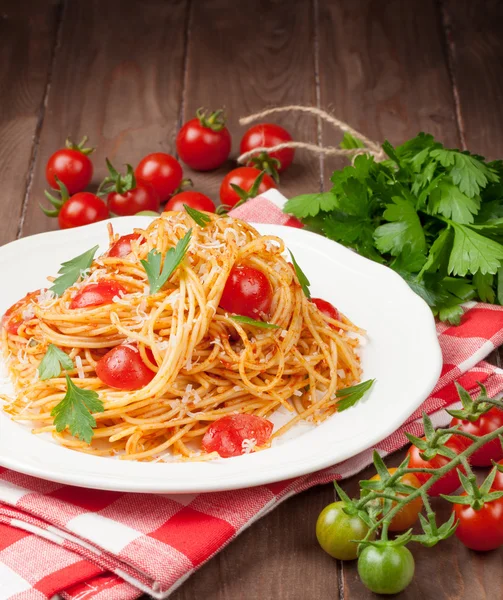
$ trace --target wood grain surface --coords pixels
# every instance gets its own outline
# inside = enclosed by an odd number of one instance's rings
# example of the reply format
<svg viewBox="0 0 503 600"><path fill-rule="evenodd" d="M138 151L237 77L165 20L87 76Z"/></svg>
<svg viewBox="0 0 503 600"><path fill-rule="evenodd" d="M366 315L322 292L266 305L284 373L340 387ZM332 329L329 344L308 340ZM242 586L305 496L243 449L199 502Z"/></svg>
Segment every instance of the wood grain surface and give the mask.
<svg viewBox="0 0 503 600"><path fill-rule="evenodd" d="M236 2L232 0L40 0L0 0L0 177L3 192L0 207L0 243L58 227L56 222L45 217L38 206L46 186L44 171L47 158L70 136L77 140L86 133L96 147L94 184L105 175L104 159L107 155L118 167L127 162L134 164L146 153L158 150L175 153L175 134L182 120L190 118L199 106L227 109L233 141L232 157L237 156L242 129L238 117L272 106L291 104L311 105L329 109L373 139L399 142L426 129L448 145L468 147L491 158L503 157L503 79L502 4L496 0L473 2L469 0L287 0ZM244 532L189 579L172 595L172 599L242 600L369 600L375 597L360 584L354 563L341 564L320 551L313 528L320 510L335 498L332 486L320 486L291 499ZM433 549L413 547L417 571L413 584L398 597L405 600L499 600L503 586L503 552L474 554L452 539ZM330 172L342 163L298 152L295 163L282 180L281 189L287 196L329 187ZM341 137L311 116L293 114L269 119L286 126L298 140L336 145ZM220 178L231 166L206 174L187 172L197 187L217 201ZM359 479L371 476L371 468L343 483L347 492L356 493ZM405 451L390 457L389 464L397 464ZM436 503L441 516L447 516L448 506ZM491 359L501 361L498 352Z"/></svg>

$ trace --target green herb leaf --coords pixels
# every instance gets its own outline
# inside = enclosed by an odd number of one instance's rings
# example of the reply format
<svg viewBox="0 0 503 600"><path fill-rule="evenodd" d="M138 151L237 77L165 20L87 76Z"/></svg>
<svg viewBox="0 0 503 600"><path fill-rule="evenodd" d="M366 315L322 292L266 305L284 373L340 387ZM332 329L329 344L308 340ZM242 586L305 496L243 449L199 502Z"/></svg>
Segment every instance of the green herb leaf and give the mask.
<svg viewBox="0 0 503 600"><path fill-rule="evenodd" d="M60 276L55 279L52 286L49 289L57 295L61 296L67 288L73 285L91 266L95 255L99 247L97 244L96 246L84 253L70 260L63 263L58 273Z"/></svg>
<svg viewBox="0 0 503 600"><path fill-rule="evenodd" d="M154 249L149 252L146 260L140 260L147 274L150 288L150 294L155 294L162 288L182 261L187 250L191 238L192 230L190 228L185 235L177 244L175 248L170 248L164 258L164 263L161 271L161 255L158 251Z"/></svg>
<svg viewBox="0 0 503 600"><path fill-rule="evenodd" d="M344 132L343 138L339 145L340 149L352 149L363 148L364 146L363 142L349 133L348 132Z"/></svg>
<svg viewBox="0 0 503 600"><path fill-rule="evenodd" d="M201 227L205 227L211 220L211 219L208 215L193 208L186 204L183 204L184 208L191 218Z"/></svg>
<svg viewBox="0 0 503 600"><path fill-rule="evenodd" d="M451 221L450 222L454 229L454 241L449 260L448 270L450 274L464 276L468 273L474 274L479 271L483 274L489 273L493 274L497 272L503 259L503 245L479 234L468 227Z"/></svg>
<svg viewBox="0 0 503 600"><path fill-rule="evenodd" d="M62 370L70 370L74 368L74 365L72 360L68 354L53 344L49 344L46 352L38 367L39 377L42 381L60 376Z"/></svg>
<svg viewBox="0 0 503 600"><path fill-rule="evenodd" d="M309 291L310 282L298 264L292 252L289 250L290 255L292 260L297 277L304 293L307 298L311 298L310 289Z"/></svg>
<svg viewBox="0 0 503 600"><path fill-rule="evenodd" d="M371 388L375 381L375 379L371 379L353 386L341 389L336 393L336 397L340 399L337 405L337 412L341 412L355 405L358 401L362 399L366 392Z"/></svg>
<svg viewBox="0 0 503 600"><path fill-rule="evenodd" d="M54 425L59 433L68 427L72 435L90 444L93 436L93 429L97 424L91 413L104 412L104 406L98 395L95 391L82 389L76 386L66 373L67 389L65 397L52 409L51 414L54 418Z"/></svg>
<svg viewBox="0 0 503 600"><path fill-rule="evenodd" d="M419 252L424 252L426 248L425 238L423 229L415 208L410 202L403 198L399 197L393 197L394 204L388 204L383 214L384 219L391 222L384 225L379 226L375 231L374 235L376 246L383 253L389 253L395 256L400 253L405 245L409 244L412 251Z"/></svg>
<svg viewBox="0 0 503 600"><path fill-rule="evenodd" d="M230 318L235 321L239 323L245 324L267 329L279 329L279 326L275 324L256 320L246 316L238 315L231 315Z"/></svg>
<svg viewBox="0 0 503 600"><path fill-rule="evenodd" d="M291 214L299 218L303 218L316 215L321 211L329 211L335 208L337 204L337 197L331 192L309 194L305 194L293 197L286 202L283 209L285 213Z"/></svg>

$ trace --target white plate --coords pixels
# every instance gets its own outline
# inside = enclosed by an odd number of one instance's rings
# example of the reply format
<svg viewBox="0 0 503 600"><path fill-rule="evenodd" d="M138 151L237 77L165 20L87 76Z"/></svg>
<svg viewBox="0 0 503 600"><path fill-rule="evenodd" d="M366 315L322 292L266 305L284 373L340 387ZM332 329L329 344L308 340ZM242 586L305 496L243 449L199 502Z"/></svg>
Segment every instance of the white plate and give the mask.
<svg viewBox="0 0 503 600"><path fill-rule="evenodd" d="M0 465L31 475L68 484L93 488L134 492L167 493L191 493L234 489L278 481L315 471L345 460L374 445L396 430L418 407L435 385L441 370L441 354L430 309L393 270L366 259L330 240L302 230L276 225L257 225L261 234L273 234L282 238L310 279L312 295L329 300L358 325L368 330L368 340L363 352L364 379L376 378L376 383L365 401L315 427L298 426L284 441L264 451L233 458L199 463L141 463L87 455L58 446L51 438L31 434L28 427L12 421L0 410ZM2 282L0 314L27 292L46 285L46 276L57 272L61 262L76 256L98 243L104 252L108 242L106 222L71 230L50 232L22 239L0 248L0 271ZM126 217L113 220L114 230L121 234L130 233L135 226L144 227L151 219L147 217Z"/></svg>

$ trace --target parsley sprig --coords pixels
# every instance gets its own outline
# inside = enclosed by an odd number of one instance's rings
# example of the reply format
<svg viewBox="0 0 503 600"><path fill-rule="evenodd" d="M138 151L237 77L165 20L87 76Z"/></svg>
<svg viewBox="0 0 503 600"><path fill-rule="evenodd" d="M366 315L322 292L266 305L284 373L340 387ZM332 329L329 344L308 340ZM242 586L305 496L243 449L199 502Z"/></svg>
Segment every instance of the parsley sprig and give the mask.
<svg viewBox="0 0 503 600"><path fill-rule="evenodd" d="M85 390L80 388L74 384L70 377L66 373L67 391L63 399L52 409L51 414L54 418L54 424L58 432L64 431L68 427L70 433L89 444L93 436L93 428L97 426L95 419L91 413L104 412L104 406L97 393L92 390Z"/></svg>
<svg viewBox="0 0 503 600"><path fill-rule="evenodd" d="M203 228L211 221L211 217L204 213L193 208L186 204L183 204L184 208L189 215L196 223L198 225Z"/></svg>
<svg viewBox="0 0 503 600"><path fill-rule="evenodd" d="M59 276L54 281L50 289L54 293L59 296L63 294L65 290L76 282L90 268L99 246L97 245L84 253L66 262L62 263L60 270L58 272Z"/></svg>
<svg viewBox="0 0 503 600"><path fill-rule="evenodd" d="M486 302L503 304L503 161L487 162L483 157L464 151L446 148L430 135L421 133L414 138L395 148L387 141L382 146L389 159L379 163L367 153L357 156L353 165L334 172L332 176L333 187L329 192L301 195L288 201L284 210L303 221L309 228L351 248L368 258L389 266L402 276L414 291L422 297L441 320L458 323L463 312L460 304L474 297ZM361 146L360 141L346 133L342 148L356 148Z"/></svg>
<svg viewBox="0 0 503 600"><path fill-rule="evenodd" d="M42 381L57 377L60 375L62 370L70 370L74 368L74 363L68 354L53 344L49 344L47 350L38 367L39 377Z"/></svg>
<svg viewBox="0 0 503 600"><path fill-rule="evenodd" d="M189 229L185 235L177 244L175 248L170 248L164 258L164 263L161 270L161 261L162 257L161 253L154 249L149 252L146 260L140 260L147 274L150 287L150 294L155 294L161 289L182 261L184 257L191 239L192 229Z"/></svg>
<svg viewBox="0 0 503 600"><path fill-rule="evenodd" d="M337 390L336 397L340 399L337 404L337 412L341 412L350 408L356 404L360 400L361 400L366 393L371 388L375 381L375 379L371 379L352 386Z"/></svg>
<svg viewBox="0 0 503 600"><path fill-rule="evenodd" d="M279 326L275 324L262 321L259 321L249 317L240 315L231 315L231 319L239 323L267 329L279 329Z"/></svg>

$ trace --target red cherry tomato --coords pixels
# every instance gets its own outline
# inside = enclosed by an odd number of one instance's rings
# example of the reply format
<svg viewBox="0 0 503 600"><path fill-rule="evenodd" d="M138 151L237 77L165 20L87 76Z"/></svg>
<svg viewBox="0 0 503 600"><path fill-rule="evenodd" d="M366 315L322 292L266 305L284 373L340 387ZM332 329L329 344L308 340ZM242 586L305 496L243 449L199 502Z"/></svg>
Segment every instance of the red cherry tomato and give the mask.
<svg viewBox="0 0 503 600"><path fill-rule="evenodd" d="M495 491L503 491L503 472L501 471L497 471L496 476L491 489ZM500 460L498 464L503 467L503 460Z"/></svg>
<svg viewBox="0 0 503 600"><path fill-rule="evenodd" d="M82 191L88 186L93 174L93 166L91 161L86 154L93 150L79 149L79 147L67 142L69 147L58 150L50 157L46 166L46 179L50 186L55 189L59 189L59 186L55 178L56 177L66 185L71 196L72 195Z"/></svg>
<svg viewBox="0 0 503 600"><path fill-rule="evenodd" d="M315 304L320 311L321 312L328 317L332 319L340 321L340 315L338 310L330 303L320 298L311 298L311 302Z"/></svg>
<svg viewBox="0 0 503 600"><path fill-rule="evenodd" d="M474 422L453 418L449 427L459 426L460 430L473 435L480 436L486 435L503 426L503 411L496 407L493 407ZM473 454L469 458L470 463L475 466L491 466L492 461L497 461L503 458L503 449L500 441L497 438L485 444ZM465 440L465 446L470 445L470 439L457 436Z"/></svg>
<svg viewBox="0 0 503 600"><path fill-rule="evenodd" d="M453 469L446 474L428 489L428 496L438 496L441 494L450 494L456 490L460 485L457 469ZM432 468L437 469L448 463L450 459L438 454L435 457L428 461L423 460L420 456L420 451L416 446L412 445L408 450L409 460L409 467L414 468ZM451 437L445 445L457 454L462 453L463 447L456 438ZM414 473L423 485L431 476L430 474L420 473Z"/></svg>
<svg viewBox="0 0 503 600"><path fill-rule="evenodd" d="M130 254L132 250L131 246L131 242L140 238L140 234L135 233L122 236L113 244L108 253L108 257L123 258Z"/></svg>
<svg viewBox="0 0 503 600"><path fill-rule="evenodd" d="M238 167L227 174L222 181L220 189L220 197L222 204L233 207L241 198L232 187L231 184L238 186L247 192L251 189L255 181L261 172L257 169L253 167ZM257 195L260 195L269 189L277 187L273 179L265 173L258 190Z"/></svg>
<svg viewBox="0 0 503 600"><path fill-rule="evenodd" d="M119 292L126 293L126 289L122 285L117 282L104 280L99 282L90 284L82 288L72 300L70 304L70 309L75 309L93 306L98 306L111 303L114 297L119 295Z"/></svg>
<svg viewBox="0 0 503 600"><path fill-rule="evenodd" d="M137 182L136 187L128 191L121 193L114 191L108 194L107 199L107 204L110 211L115 214L121 216L129 216L134 215L139 212L147 210L157 212L160 204L158 196L153 187L147 183L143 183Z"/></svg>
<svg viewBox="0 0 503 600"><path fill-rule="evenodd" d="M96 365L96 373L99 379L108 386L118 389L125 390L135 390L144 387L154 378L155 374L143 361L138 349L129 345L121 345L112 349L100 359Z"/></svg>
<svg viewBox="0 0 503 600"><path fill-rule="evenodd" d="M139 182L145 182L151 185L155 191L161 203L169 199L182 182L183 174L181 165L172 155L164 153L158 152L147 155L141 160L135 171L135 176ZM144 208L140 210L157 210Z"/></svg>
<svg viewBox="0 0 503 600"><path fill-rule="evenodd" d="M292 141L292 136L283 128L275 124L264 123L253 126L245 133L241 141L240 148L240 154L250 151L256 148L269 148L280 144L286 142ZM294 148L284 148L284 149L268 153L270 157L279 160L280 164L277 168L278 173L287 169L293 161L295 152Z"/></svg>
<svg viewBox="0 0 503 600"><path fill-rule="evenodd" d="M13 335L17 335L19 327L26 319L23 318L23 313L30 301L35 299L39 294L41 290L40 289L33 292L26 294L25 297L18 301L7 310L3 316L1 322L2 327L6 329L9 334Z"/></svg>
<svg viewBox="0 0 503 600"><path fill-rule="evenodd" d="M485 503L481 509L476 510L469 505L458 504L454 504L453 510L459 522L455 534L462 543L469 548L478 551L487 551L496 549L503 545L503 497L499 499ZM464 492L461 496L467 496Z"/></svg>
<svg viewBox="0 0 503 600"><path fill-rule="evenodd" d="M94 223L107 219L109 216L109 210L103 201L97 195L87 192L81 192L73 195L64 203L58 215L58 221L61 229L72 228Z"/></svg>
<svg viewBox="0 0 503 600"><path fill-rule="evenodd" d="M273 294L270 282L263 272L251 267L245 266L232 267L224 289L219 306L226 311L259 320L261 319L261 313L268 314L271 306L272 298Z"/></svg>
<svg viewBox="0 0 503 600"><path fill-rule="evenodd" d="M184 204L186 204L190 207L200 211L215 212L215 206L211 199L202 193L195 191L183 191L172 197L167 203L165 207L165 211L184 211Z"/></svg>
<svg viewBox="0 0 503 600"><path fill-rule="evenodd" d="M255 446L260 446L267 442L271 435L273 427L271 422L263 418L249 414L236 414L223 417L213 422L208 429L203 438L202 443L203 449L207 452L216 452L223 458L238 456L244 453L246 449L243 445L243 441L247 440Z"/></svg>
<svg viewBox="0 0 503 600"><path fill-rule="evenodd" d="M231 148L231 136L225 125L225 119L221 116L223 111L217 111L208 116L199 110L196 118L190 120L181 127L176 139L176 148L181 160L193 169L199 171L206 171L218 168L227 161Z"/></svg>

